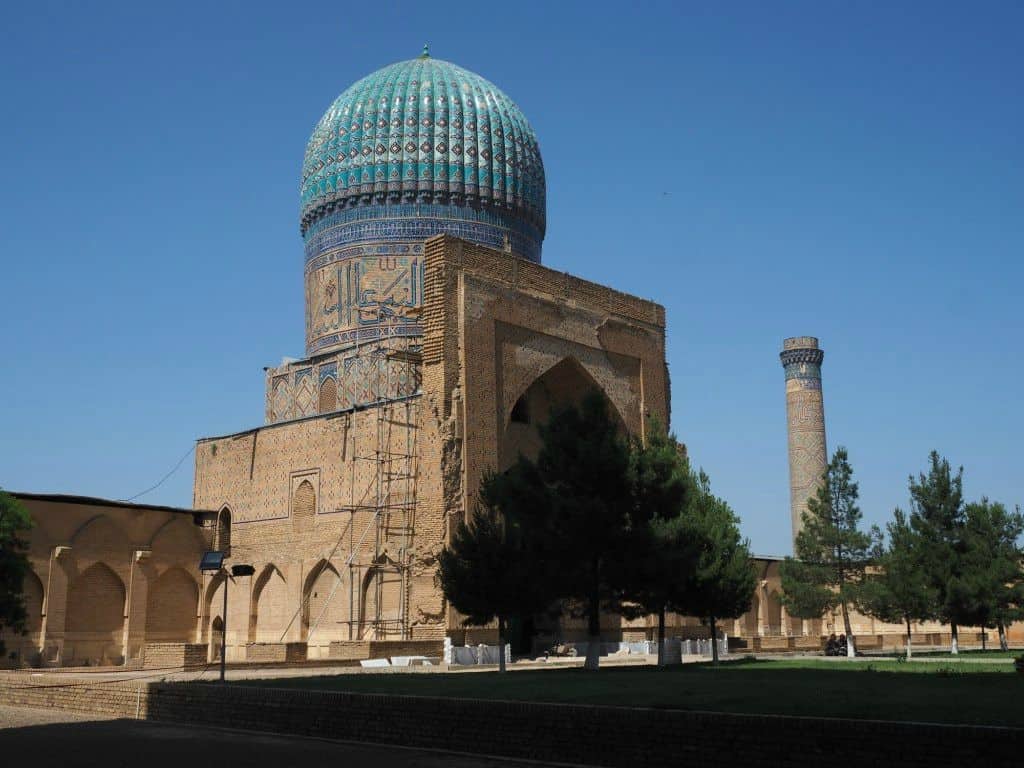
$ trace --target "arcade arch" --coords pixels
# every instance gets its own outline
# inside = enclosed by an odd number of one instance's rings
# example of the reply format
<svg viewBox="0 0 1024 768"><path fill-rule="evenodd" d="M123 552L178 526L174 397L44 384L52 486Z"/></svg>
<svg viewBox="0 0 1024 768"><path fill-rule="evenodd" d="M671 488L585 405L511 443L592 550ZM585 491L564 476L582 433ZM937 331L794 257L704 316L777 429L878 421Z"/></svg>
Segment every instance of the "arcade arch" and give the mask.
<svg viewBox="0 0 1024 768"><path fill-rule="evenodd" d="M326 645L331 640L343 639L343 623L345 619L345 604L340 586L341 576L333 565L322 559L311 571L306 580L303 593L301 635L302 641L310 641L317 645Z"/></svg>
<svg viewBox="0 0 1024 768"><path fill-rule="evenodd" d="M287 583L281 572L274 564L266 566L256 581L252 598L252 610L249 629L249 642L280 642L291 617L289 608Z"/></svg>
<svg viewBox="0 0 1024 768"><path fill-rule="evenodd" d="M74 578L68 591L65 645L65 662L95 664L121 663L122 658L122 634L124 627L125 589L122 580L104 563L96 562Z"/></svg>

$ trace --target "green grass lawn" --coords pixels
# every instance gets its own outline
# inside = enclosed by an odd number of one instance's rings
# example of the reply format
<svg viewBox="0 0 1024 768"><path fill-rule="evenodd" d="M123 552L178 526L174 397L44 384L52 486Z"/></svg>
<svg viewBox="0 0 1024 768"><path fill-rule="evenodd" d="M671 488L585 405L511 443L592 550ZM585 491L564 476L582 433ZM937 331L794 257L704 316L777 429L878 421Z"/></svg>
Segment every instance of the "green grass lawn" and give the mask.
<svg viewBox="0 0 1024 768"><path fill-rule="evenodd" d="M576 668L516 671L503 675L493 672L417 674L365 674L322 677L240 681L244 685L376 693L519 700L714 711L1018 726L1024 728L1024 676L1018 675L1009 663L903 662L888 660L829 661L810 659L746 660L723 663L717 669L704 663L667 667L609 667L593 673Z"/></svg>
<svg viewBox="0 0 1024 768"><path fill-rule="evenodd" d="M993 649L983 650L978 649L966 650L961 650L958 656L954 656L947 650L923 651L914 651L912 655L916 658L941 658L954 659L961 658L995 660L1010 660L1024 653L1021 649L1014 650L1002 651L997 648Z"/></svg>

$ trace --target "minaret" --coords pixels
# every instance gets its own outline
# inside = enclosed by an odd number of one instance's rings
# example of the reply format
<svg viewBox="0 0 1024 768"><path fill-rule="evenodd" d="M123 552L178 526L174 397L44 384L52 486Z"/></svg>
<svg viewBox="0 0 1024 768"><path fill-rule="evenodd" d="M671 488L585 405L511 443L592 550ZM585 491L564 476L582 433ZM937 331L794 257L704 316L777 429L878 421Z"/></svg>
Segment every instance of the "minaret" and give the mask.
<svg viewBox="0 0 1024 768"><path fill-rule="evenodd" d="M801 515L807 508L807 500L815 494L827 467L826 439L821 378L821 365L824 355L815 337L804 336L784 339L780 358L785 371L791 504L791 520L793 541L802 527Z"/></svg>

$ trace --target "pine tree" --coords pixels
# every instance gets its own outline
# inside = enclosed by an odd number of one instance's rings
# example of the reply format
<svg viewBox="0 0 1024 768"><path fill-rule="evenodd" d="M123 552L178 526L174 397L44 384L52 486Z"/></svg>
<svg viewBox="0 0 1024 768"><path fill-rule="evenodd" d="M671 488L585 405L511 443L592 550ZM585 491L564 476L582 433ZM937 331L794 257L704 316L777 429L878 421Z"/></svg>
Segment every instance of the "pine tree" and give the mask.
<svg viewBox="0 0 1024 768"><path fill-rule="evenodd" d="M888 546L880 555L876 568L868 575L862 591L861 608L868 614L886 622L904 624L906 628L906 655L908 659L912 657L912 622L929 620L934 617L936 602L935 592L925 574L919 566L922 542L910 525L904 512L896 508L893 521L887 524Z"/></svg>
<svg viewBox="0 0 1024 768"><path fill-rule="evenodd" d="M544 606L547 588L542 570L531 554L528 540L513 514L506 513L500 503L502 480L492 475L485 478L481 484L478 503L471 520L460 522L449 545L439 555L439 578L445 596L458 611L466 616L463 624L480 626L498 620L499 670L504 673L506 667L505 658L506 632L510 616L536 613Z"/></svg>
<svg viewBox="0 0 1024 768"><path fill-rule="evenodd" d="M713 663L717 664L719 660L716 623L718 619L738 617L749 609L756 584L756 577L748 541L741 538L738 518L726 502L711 493L708 476L701 470L695 479L696 491L689 507L690 513L685 520L688 530L684 538L699 543L700 550L695 574L680 603L673 606L675 610L699 617L708 624L712 640Z"/></svg>
<svg viewBox="0 0 1024 768"><path fill-rule="evenodd" d="M958 654L958 625L968 618L966 589L961 579L966 519L962 491L963 467L953 476L949 462L933 450L929 457L930 468L927 475L922 473L916 481L912 475L909 480L911 502L910 525L921 541L918 565L935 594L937 618L951 626L951 653Z"/></svg>
<svg viewBox="0 0 1024 768"><path fill-rule="evenodd" d="M784 602L793 615L807 618L820 617L824 612L840 608L843 617L849 657L856 655L849 615L850 606L858 603L865 575L881 535L876 527L865 533L859 529L862 514L857 504L859 493L845 448L838 448L829 464L816 495L808 501L808 509L802 516L803 526L796 539L796 558L786 558L781 567Z"/></svg>
<svg viewBox="0 0 1024 768"><path fill-rule="evenodd" d="M20 634L25 631L27 613L23 595L24 578L31 571L27 555L28 544L24 534L31 529L32 523L27 509L14 497L0 490L0 637L5 631ZM0 638L0 654L5 653L5 646Z"/></svg>
<svg viewBox="0 0 1024 768"><path fill-rule="evenodd" d="M584 395L579 407L571 406L554 412L547 424L539 428L542 442L536 462L521 458L506 477L502 491L517 499L530 540L535 543L544 561L559 569L551 585L557 596L581 607L588 624L588 648L585 669L598 669L601 645L600 624L601 609L620 610L622 568L617 564L634 555L629 548L635 542L633 514L635 510L629 447L600 392L593 390Z"/></svg>
<svg viewBox="0 0 1024 768"><path fill-rule="evenodd" d="M619 568L615 578L622 590L622 612L628 616L655 613L658 618L658 665L665 665L665 614L681 602L692 581L697 565L698 549L686 520L688 502L692 495L692 484L688 462L675 438L667 434L658 421L652 418L648 425L648 439L646 445L636 441L632 444L631 459L634 510L624 547L632 556L614 559Z"/></svg>
<svg viewBox="0 0 1024 768"><path fill-rule="evenodd" d="M974 625L997 628L1001 650L1007 650L1006 625L1022 617L1024 605L1024 574L1021 567L1024 553L1018 542L1024 531L1024 517L1018 509L1010 513L1004 505L983 498L980 502L969 503L965 510L965 524L961 574L958 581L960 591L968 596Z"/></svg>

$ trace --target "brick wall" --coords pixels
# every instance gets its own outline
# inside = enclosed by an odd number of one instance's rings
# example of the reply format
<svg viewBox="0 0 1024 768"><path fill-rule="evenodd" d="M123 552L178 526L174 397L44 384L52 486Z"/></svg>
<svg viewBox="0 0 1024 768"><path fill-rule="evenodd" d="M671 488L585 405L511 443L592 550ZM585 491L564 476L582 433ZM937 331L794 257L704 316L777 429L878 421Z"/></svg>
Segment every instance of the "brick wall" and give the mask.
<svg viewBox="0 0 1024 768"><path fill-rule="evenodd" d="M146 669L193 668L205 665L207 661L208 644L182 643L148 643L144 646L142 667Z"/></svg>
<svg viewBox="0 0 1024 768"><path fill-rule="evenodd" d="M334 641L329 644L328 658L332 660L340 660L347 661L362 660L371 658L370 651L370 641Z"/></svg>
<svg viewBox="0 0 1024 768"><path fill-rule="evenodd" d="M289 643L251 643L246 646L246 661L252 662L265 663L305 662L307 658L307 644L303 642L293 642Z"/></svg>
<svg viewBox="0 0 1024 768"><path fill-rule="evenodd" d="M452 750L517 758L608 766L674 766L691 763L760 766L897 766L907 768L976 765L1018 767L1024 744L1024 730L1018 729L677 711L286 690L210 684L145 684L129 682L67 686L30 683L25 675L0 674L0 699L9 704L77 710L163 721L230 727L259 731Z"/></svg>
<svg viewBox="0 0 1024 768"><path fill-rule="evenodd" d="M341 642L331 642L328 658L342 660L357 660L387 658L395 656L418 656L439 657L443 656L444 641L428 639L399 641L381 640Z"/></svg>

